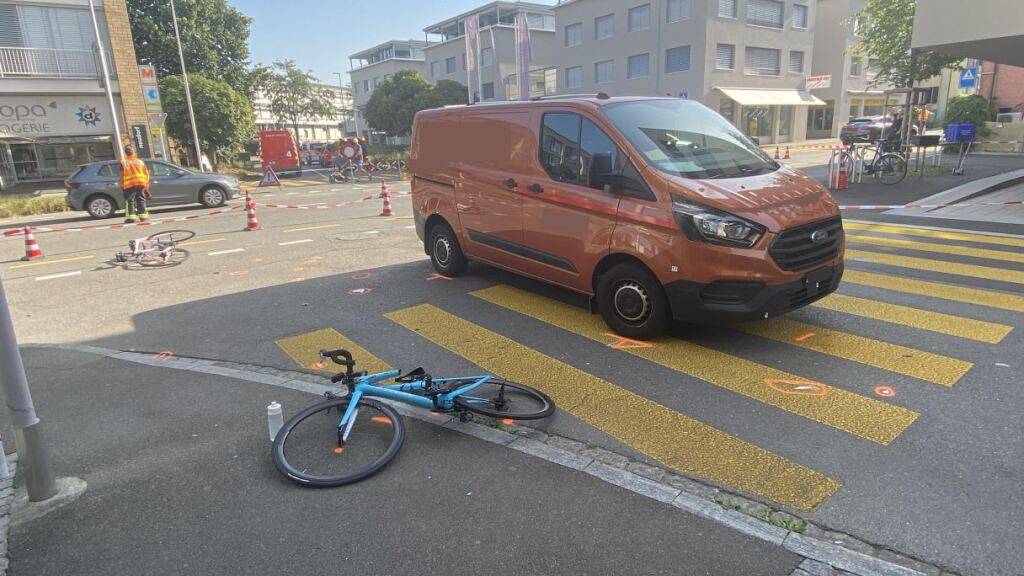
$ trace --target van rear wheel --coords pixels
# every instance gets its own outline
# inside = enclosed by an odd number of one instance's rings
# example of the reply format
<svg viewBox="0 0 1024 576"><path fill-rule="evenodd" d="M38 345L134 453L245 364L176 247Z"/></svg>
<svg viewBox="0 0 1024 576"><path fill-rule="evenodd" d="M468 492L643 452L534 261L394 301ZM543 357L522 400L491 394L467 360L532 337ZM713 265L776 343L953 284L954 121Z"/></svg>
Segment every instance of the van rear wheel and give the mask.
<svg viewBox="0 0 1024 576"><path fill-rule="evenodd" d="M462 251L456 236L450 227L444 223L438 223L431 227L428 236L428 249L432 263L437 272L446 277L455 277L461 275L465 270L468 263Z"/></svg>
<svg viewBox="0 0 1024 576"><path fill-rule="evenodd" d="M615 266L599 278L596 296L598 309L606 323L617 333L623 336L638 340L647 340L664 332L668 325L669 309L666 297L662 286L656 278L646 270L634 264L624 263Z"/></svg>

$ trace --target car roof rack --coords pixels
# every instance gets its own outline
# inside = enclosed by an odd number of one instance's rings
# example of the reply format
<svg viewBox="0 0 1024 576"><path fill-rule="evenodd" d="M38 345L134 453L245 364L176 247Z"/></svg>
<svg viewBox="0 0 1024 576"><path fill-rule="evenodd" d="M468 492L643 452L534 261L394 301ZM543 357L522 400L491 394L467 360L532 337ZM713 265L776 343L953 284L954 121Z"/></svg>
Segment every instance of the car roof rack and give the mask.
<svg viewBox="0 0 1024 576"><path fill-rule="evenodd" d="M530 101L555 100L562 99L585 98L595 98L603 100L609 99L610 97L607 93L601 92L596 93L567 94L557 95L552 95L531 97Z"/></svg>

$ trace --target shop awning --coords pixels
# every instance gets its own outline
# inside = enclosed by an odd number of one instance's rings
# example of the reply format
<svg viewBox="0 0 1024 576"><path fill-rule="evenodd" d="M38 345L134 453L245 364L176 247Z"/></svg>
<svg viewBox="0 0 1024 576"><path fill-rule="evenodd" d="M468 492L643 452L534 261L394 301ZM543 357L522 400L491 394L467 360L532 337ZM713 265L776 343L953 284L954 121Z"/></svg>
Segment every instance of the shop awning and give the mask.
<svg viewBox="0 0 1024 576"><path fill-rule="evenodd" d="M718 90L741 105L746 106L824 106L825 102L807 92L794 89L762 89L740 88L727 88L717 87Z"/></svg>

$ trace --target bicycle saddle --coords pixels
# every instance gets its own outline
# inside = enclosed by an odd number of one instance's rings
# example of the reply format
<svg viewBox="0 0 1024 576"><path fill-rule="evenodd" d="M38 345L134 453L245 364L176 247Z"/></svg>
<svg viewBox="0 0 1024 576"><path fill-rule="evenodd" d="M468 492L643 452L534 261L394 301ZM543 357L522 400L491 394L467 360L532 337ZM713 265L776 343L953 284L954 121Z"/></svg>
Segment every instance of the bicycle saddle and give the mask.
<svg viewBox="0 0 1024 576"><path fill-rule="evenodd" d="M422 379L427 375L425 371L422 367L418 367L403 375L396 377L395 380L396 382L407 383Z"/></svg>

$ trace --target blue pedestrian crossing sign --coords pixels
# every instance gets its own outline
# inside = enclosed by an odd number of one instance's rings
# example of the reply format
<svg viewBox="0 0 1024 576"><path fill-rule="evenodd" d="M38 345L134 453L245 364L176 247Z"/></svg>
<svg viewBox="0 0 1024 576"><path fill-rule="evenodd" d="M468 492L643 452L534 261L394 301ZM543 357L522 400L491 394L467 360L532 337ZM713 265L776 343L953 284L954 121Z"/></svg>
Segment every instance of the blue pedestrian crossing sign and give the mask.
<svg viewBox="0 0 1024 576"><path fill-rule="evenodd" d="M960 88L971 88L976 86L978 82L979 70L977 67L967 67L961 71L959 85Z"/></svg>

